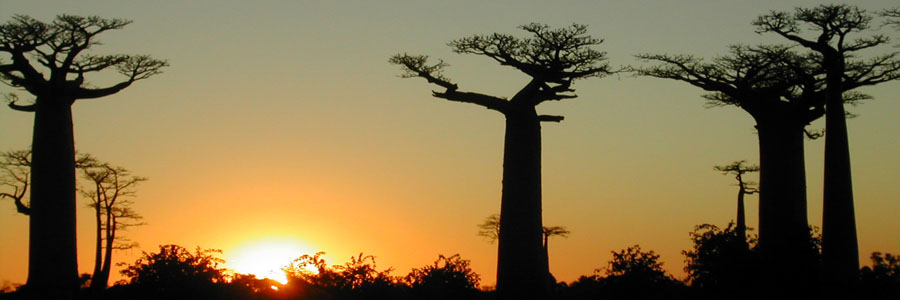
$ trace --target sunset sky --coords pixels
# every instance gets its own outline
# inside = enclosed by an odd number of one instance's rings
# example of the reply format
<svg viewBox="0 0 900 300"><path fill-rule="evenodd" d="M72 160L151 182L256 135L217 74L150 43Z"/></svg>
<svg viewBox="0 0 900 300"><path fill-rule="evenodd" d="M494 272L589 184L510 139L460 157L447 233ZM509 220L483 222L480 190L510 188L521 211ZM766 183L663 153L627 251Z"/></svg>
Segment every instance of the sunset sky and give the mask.
<svg viewBox="0 0 900 300"><path fill-rule="evenodd" d="M386 62L393 53L427 54L451 64L445 74L464 90L510 97L529 80L522 74L482 56L454 54L446 44L461 37L498 32L526 36L517 26L537 21L557 28L575 23L588 25L589 35L606 40L595 49L607 51L611 66L642 65L633 55L643 53L693 54L708 58L725 53L729 44L787 43L772 34L755 34L751 21L767 11L809 7L821 1L112 1L0 1L0 23L19 13L48 22L57 14L93 15L134 20L133 25L98 36L103 43L93 53L147 54L170 61L163 74L144 80L111 97L77 102L73 107L76 149L149 178L138 189L135 208L149 224L124 233L141 248L115 253L114 262L132 262L144 251L156 251L159 244L221 249L227 266L238 272L259 272L248 265L285 266L290 258L325 250L328 264L341 264L361 252L376 256L379 269L394 267L396 276L433 262L439 254L461 254L482 277L482 286L495 284L496 246L478 235L477 224L499 210L504 124L502 115L474 105L448 102L430 96L435 87L420 78L400 79L401 69ZM562 123L543 123L543 224L568 227L571 236L550 240L550 268L558 280L572 281L606 265L612 251L638 244L661 255L666 270L683 279L683 251L691 247L688 233L699 223L726 225L735 215L735 180L712 169L736 160L759 161L752 118L737 107L704 108L703 91L680 82L621 74L574 83L579 98L540 105L539 112L566 116ZM875 98L848 110L860 116L848 120L860 253L864 265L872 251L900 253L900 98L900 81L860 90ZM23 284L27 274L28 220L7 200L0 204L0 279ZM33 115L0 107L0 152L30 147ZM821 226L823 140L806 141L810 225ZM79 269L88 274L93 266L93 223L86 199L79 199ZM115 83L119 75L112 72L86 77L96 87ZM748 224L756 228L758 203L755 194L747 200ZM860 1L871 12L898 5L897 1ZM885 28L884 32L900 44L900 32ZM0 84L0 93L17 92ZM825 127L821 119L809 128ZM898 51L886 45L878 51Z"/></svg>

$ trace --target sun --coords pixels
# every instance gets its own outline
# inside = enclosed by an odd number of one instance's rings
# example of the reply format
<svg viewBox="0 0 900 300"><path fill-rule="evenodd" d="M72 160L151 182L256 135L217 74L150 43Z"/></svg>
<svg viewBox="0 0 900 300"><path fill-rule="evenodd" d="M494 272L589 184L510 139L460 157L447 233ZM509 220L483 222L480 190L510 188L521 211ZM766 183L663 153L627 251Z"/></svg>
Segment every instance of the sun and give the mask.
<svg viewBox="0 0 900 300"><path fill-rule="evenodd" d="M290 264L292 260L306 254L314 254L313 249L299 240L287 238L267 238L259 240L249 241L238 246L231 252L235 254L229 258L226 258L226 263L230 269L237 273L252 274L259 278L268 278L279 282L283 284L287 283L287 276L281 269Z"/></svg>

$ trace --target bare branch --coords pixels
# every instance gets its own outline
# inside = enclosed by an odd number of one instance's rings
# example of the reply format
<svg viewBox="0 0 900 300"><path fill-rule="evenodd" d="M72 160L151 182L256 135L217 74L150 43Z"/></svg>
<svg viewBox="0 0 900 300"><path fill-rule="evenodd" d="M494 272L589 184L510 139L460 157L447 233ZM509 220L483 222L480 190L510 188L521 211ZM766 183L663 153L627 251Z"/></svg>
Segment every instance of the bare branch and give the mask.
<svg viewBox="0 0 900 300"><path fill-rule="evenodd" d="M425 78L428 82L446 88L445 92L434 91L432 96L452 101L470 103L480 105L486 108L504 112L508 101L504 99L478 93L464 92L458 92L458 86L442 75L442 69L448 65L442 61L430 66L427 61L428 57L423 55L413 56L406 54L397 54L389 60L390 63L399 65L406 73L402 75L404 78L419 77Z"/></svg>
<svg viewBox="0 0 900 300"><path fill-rule="evenodd" d="M9 151L0 153L0 183L0 187L12 188L12 192L0 192L0 198L8 198L13 199L18 213L26 215L30 215L31 210L24 200L27 194L30 183L30 163L31 150L18 150L16 151Z"/></svg>

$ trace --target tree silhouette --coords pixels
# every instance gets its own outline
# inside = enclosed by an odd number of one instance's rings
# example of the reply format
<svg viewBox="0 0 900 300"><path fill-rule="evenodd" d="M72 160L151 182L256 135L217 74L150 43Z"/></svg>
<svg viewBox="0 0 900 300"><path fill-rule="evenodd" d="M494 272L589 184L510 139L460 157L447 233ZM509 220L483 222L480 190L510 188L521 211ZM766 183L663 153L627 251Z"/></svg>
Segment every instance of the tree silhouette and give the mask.
<svg viewBox="0 0 900 300"><path fill-rule="evenodd" d="M144 225L141 221L143 217L136 213L132 207L133 203L132 199L136 194L136 187L139 183L147 180L147 178L132 175L130 171L121 167L117 167L104 163L92 168L82 168L83 177L89 181L93 188L82 190L82 194L90 199L89 207L94 209L96 226L95 263L90 287L93 292L101 291L107 287L112 263L112 250L121 250L135 248L137 244L126 239L119 234L130 227Z"/></svg>
<svg viewBox="0 0 900 300"><path fill-rule="evenodd" d="M825 278L830 282L828 286L846 291L857 279L859 261L852 188L850 160L844 104L846 100L843 95L845 91L858 87L872 85L900 78L900 60L895 52L865 60L850 60L859 56L859 52L888 43L889 39L881 34L862 38L851 38L854 33L868 31L872 16L854 6L843 4L817 6L813 8L796 8L794 13L774 11L759 17L754 23L759 33L772 32L816 53L819 63L825 72L825 97L826 115L823 220L823 259ZM815 34L809 38L801 35L801 27L809 27Z"/></svg>
<svg viewBox="0 0 900 300"><path fill-rule="evenodd" d="M660 261L660 256L653 251L643 251L638 244L619 251L611 251L613 257L608 263L606 268L595 270L595 274L603 272L606 278L601 279L605 282L607 295L603 299L672 299L673 288L683 286L665 272ZM599 274L594 276L599 278Z"/></svg>
<svg viewBox="0 0 900 300"><path fill-rule="evenodd" d="M200 299L209 294L217 283L224 283L226 279L225 270L219 266L225 261L218 257L221 251L214 249L203 249L197 248L194 253L178 245L159 245L159 252L153 253L143 252L141 257L132 264L120 271L122 275L129 277L129 287L134 290L132 295L138 296L142 299Z"/></svg>
<svg viewBox="0 0 900 300"><path fill-rule="evenodd" d="M744 163L747 161L741 160L725 166L715 166L714 169L723 173L723 175L734 174L739 186L737 201L737 212L735 233L737 234L738 238L746 244L747 240L746 233L746 225L744 207L744 196L757 193L758 189L754 187L755 183L748 181L744 181L743 174L753 172L758 172L760 168L756 165L745 166Z"/></svg>
<svg viewBox="0 0 900 300"><path fill-rule="evenodd" d="M462 259L459 254L449 256L439 255L438 259L431 265L427 265L421 268L414 268L405 278L411 289L411 299L477 299L479 292L477 288L480 281L480 276L473 271L470 266L470 261Z"/></svg>
<svg viewBox="0 0 900 300"><path fill-rule="evenodd" d="M681 251L685 258L685 270L692 288L704 298L713 299L753 299L758 295L745 287L757 286L760 277L758 257L756 251L756 239L751 237L748 241L747 236L742 236L734 223L729 223L727 227L722 229L712 224L698 224L690 234L693 245L691 250Z"/></svg>
<svg viewBox="0 0 900 300"><path fill-rule="evenodd" d="M9 57L10 62L0 59L0 80L8 85L22 89L35 96L33 103L21 104L15 101L9 102L9 107L15 110L35 113L32 145L29 268L26 288L49 298L65 299L74 297L78 276L77 272L75 223L75 157L71 105L77 100L99 98L117 93L137 81L158 74L168 63L143 55L101 55L87 54L88 50L98 45L97 35L110 30L120 29L131 22L127 20L61 15L48 24L26 16L18 15L0 27L0 51ZM104 88L90 88L85 80L85 74L110 69L115 69L126 77L123 82Z"/></svg>
<svg viewBox="0 0 900 300"><path fill-rule="evenodd" d="M357 256L351 257L350 261L342 265L336 265L328 267L322 256L325 252L319 252L314 255L304 255L294 260L283 269L287 276L288 282L281 291L298 299L395 299L400 279L390 275L394 268L390 268L382 271L377 270L374 256L361 253ZM316 272L309 272L310 267L316 268Z"/></svg>
<svg viewBox="0 0 900 300"><path fill-rule="evenodd" d="M870 257L873 266L865 266L860 271L861 286L860 291L861 296L860 299L897 299L900 295L900 256L889 253L873 252Z"/></svg>
<svg viewBox="0 0 900 300"><path fill-rule="evenodd" d="M661 65L638 69L637 74L683 81L714 93L703 96L713 105L732 105L740 107L754 118L759 142L760 170L759 214L759 247L768 272L772 274L769 287L796 288L804 287L811 274L813 261L807 256L808 224L806 205L806 186L803 139L806 125L824 114L824 103L821 97L821 81L816 77L820 72L817 64L807 55L796 54L786 47L776 46L732 46L728 56L720 56L707 63L701 59L685 55L638 55L643 60L661 62Z"/></svg>
<svg viewBox="0 0 900 300"><path fill-rule="evenodd" d="M545 25L533 23L519 27L531 34L532 38L519 38L505 34L477 35L452 41L449 45L457 53L481 55L486 56L503 65L512 67L529 76L531 80L510 99L472 92L462 92L456 84L441 73L447 64L442 61L429 65L428 56L420 55L398 54L390 58L391 63L399 65L405 72L404 77L421 77L445 90L434 91L432 96L451 101L475 104L501 113L506 118L501 207L501 220L499 236L497 286L498 299L546 298L550 293L546 278L548 270L541 243L541 148L540 121L558 122L563 120L563 116L541 115L536 112L536 106L545 102L575 98L571 85L575 79L604 76L611 73L604 53L590 48L603 42L587 35L587 26L576 24L565 28L553 29Z"/></svg>

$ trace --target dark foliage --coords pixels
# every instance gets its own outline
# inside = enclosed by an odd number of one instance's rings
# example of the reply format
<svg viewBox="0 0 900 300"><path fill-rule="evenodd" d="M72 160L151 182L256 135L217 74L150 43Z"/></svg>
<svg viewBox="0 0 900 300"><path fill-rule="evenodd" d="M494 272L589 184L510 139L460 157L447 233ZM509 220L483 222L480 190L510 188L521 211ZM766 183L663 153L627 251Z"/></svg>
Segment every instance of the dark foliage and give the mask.
<svg viewBox="0 0 900 300"><path fill-rule="evenodd" d="M698 225L690 234L693 245L693 249L681 252L685 255L685 271L692 289L702 298L715 299L750 299L752 292L744 287L757 286L760 269L760 259L756 250L756 240L753 236L747 241L739 233L732 222L726 228L721 229L714 225L708 224Z"/></svg>
<svg viewBox="0 0 900 300"><path fill-rule="evenodd" d="M123 282L110 289L110 294L114 295L123 293L142 299L171 299L178 298L187 299L191 298L200 299L209 295L217 295L225 292L219 285L226 282L225 270L218 265L225 262L216 256L222 252L218 250L197 248L193 253L179 245L161 245L157 253L143 253L142 257L135 261L133 265L127 266L121 273L130 278L127 285Z"/></svg>
<svg viewBox="0 0 900 300"><path fill-rule="evenodd" d="M662 269L662 264L659 260L660 256L653 251L642 251L638 244L619 251L612 251L613 259L608 262L607 267L595 270L594 276L583 276L566 288L559 289L558 298L563 299L681 299L687 296L687 288L683 283L673 278Z"/></svg>
<svg viewBox="0 0 900 300"><path fill-rule="evenodd" d="M873 252L871 256L872 266L865 266L860 271L860 285L859 292L862 299L900 299L900 256L894 255L889 253Z"/></svg>
<svg viewBox="0 0 900 300"><path fill-rule="evenodd" d="M283 270L288 274L288 282L281 290L285 296L291 299L401 299L405 291L399 278L389 275L394 270L390 268L382 271L377 270L374 256L361 254L342 265L327 266L325 260L320 257L325 253L320 252L312 256L306 254L295 260ZM317 272L312 272L306 269L310 267L316 268Z"/></svg>
<svg viewBox="0 0 900 300"><path fill-rule="evenodd" d="M478 286L480 281L480 276L473 271L470 266L470 261L462 259L459 254L449 256L439 255L438 259L431 265L427 265L421 268L413 269L405 278L410 288L411 299L473 299L479 296Z"/></svg>

